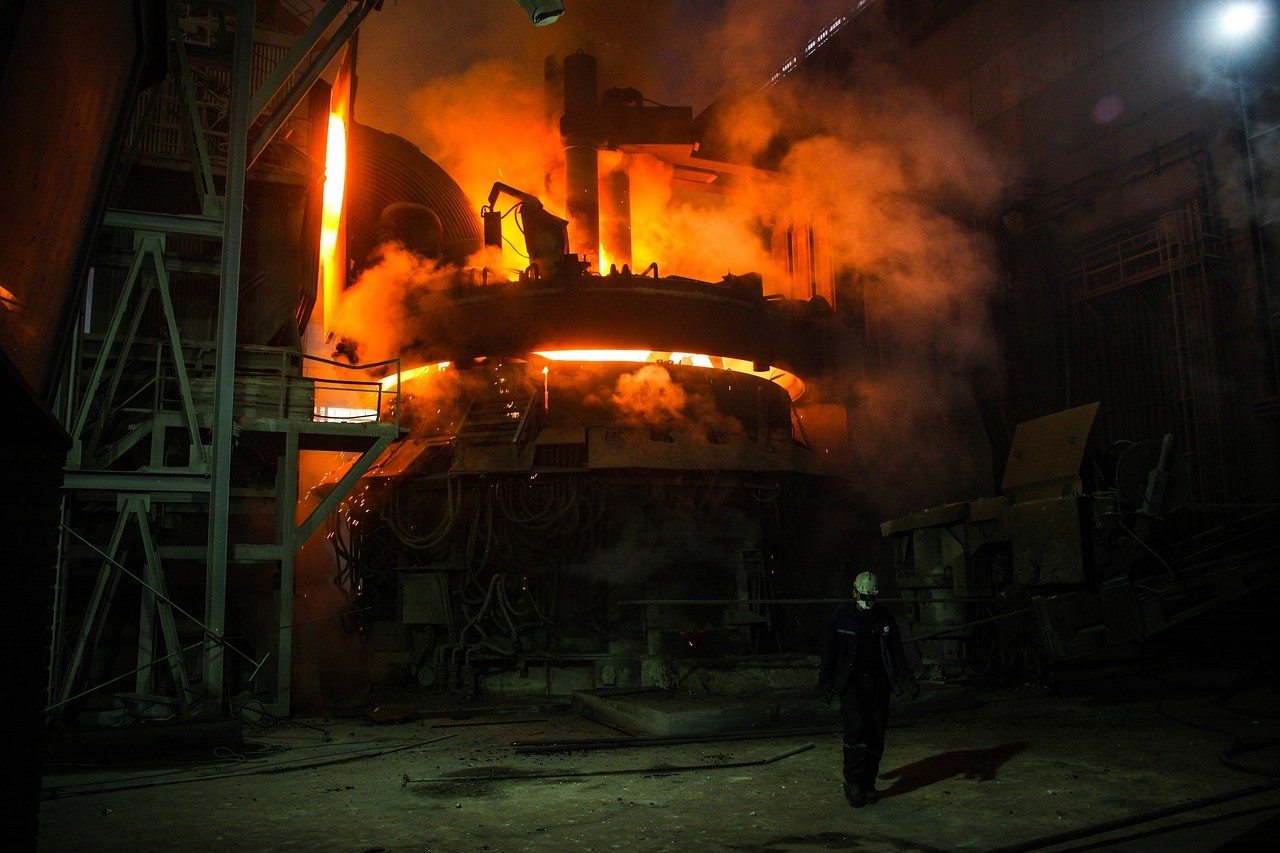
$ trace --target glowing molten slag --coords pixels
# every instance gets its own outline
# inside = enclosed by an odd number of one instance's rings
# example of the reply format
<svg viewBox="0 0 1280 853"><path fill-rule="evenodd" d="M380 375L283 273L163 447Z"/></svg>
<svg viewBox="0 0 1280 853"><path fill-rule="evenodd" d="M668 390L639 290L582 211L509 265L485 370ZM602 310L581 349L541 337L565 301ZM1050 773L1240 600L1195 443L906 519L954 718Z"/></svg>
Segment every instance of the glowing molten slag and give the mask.
<svg viewBox="0 0 1280 853"><path fill-rule="evenodd" d="M636 350L562 350L560 351L541 351L534 353L552 361L570 361L593 362L600 361L643 362L648 361L652 351Z"/></svg>
<svg viewBox="0 0 1280 853"><path fill-rule="evenodd" d="M730 371L753 375L770 381L785 389L792 400L798 400L805 390L804 382L796 375L776 367L763 371L755 371L751 362L730 357L716 357L700 354L638 350L559 350L555 351L540 351L533 354L553 362L605 362L664 363ZM384 391L394 391L398 385L403 386L430 375L442 372L452 367L452 362L445 361L415 367L381 378L380 383ZM550 370L544 366L541 372L545 382Z"/></svg>
<svg viewBox="0 0 1280 853"><path fill-rule="evenodd" d="M557 351L539 351L534 354L551 361L588 362L660 362L682 365L726 370L753 375L774 382L786 390L792 400L798 399L803 393L805 385L800 378L784 370L774 367L764 371L756 371L751 362L741 359L690 353L635 350L561 350Z"/></svg>

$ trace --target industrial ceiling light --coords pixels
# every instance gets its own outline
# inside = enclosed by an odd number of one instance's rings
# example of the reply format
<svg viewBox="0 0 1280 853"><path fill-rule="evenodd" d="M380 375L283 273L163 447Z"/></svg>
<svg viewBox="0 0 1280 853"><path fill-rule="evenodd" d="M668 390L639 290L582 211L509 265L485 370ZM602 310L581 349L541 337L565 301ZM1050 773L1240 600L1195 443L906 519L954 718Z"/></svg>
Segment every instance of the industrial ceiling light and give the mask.
<svg viewBox="0 0 1280 853"><path fill-rule="evenodd" d="M558 0L514 0L522 8L536 26L546 26L555 22L564 12L563 3Z"/></svg>
<svg viewBox="0 0 1280 853"><path fill-rule="evenodd" d="M1221 34L1232 40L1239 40L1247 37L1257 32L1262 22L1265 11L1264 4L1259 0L1241 0L1227 4L1220 14L1218 23Z"/></svg>

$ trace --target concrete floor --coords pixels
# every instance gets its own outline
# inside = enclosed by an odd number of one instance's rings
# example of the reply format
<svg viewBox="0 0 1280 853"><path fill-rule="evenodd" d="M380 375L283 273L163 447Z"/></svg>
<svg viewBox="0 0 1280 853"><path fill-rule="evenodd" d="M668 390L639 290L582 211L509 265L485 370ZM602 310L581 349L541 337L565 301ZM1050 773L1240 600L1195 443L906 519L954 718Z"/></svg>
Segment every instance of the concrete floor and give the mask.
<svg viewBox="0 0 1280 853"><path fill-rule="evenodd" d="M65 765L47 768L40 849L45 851L166 850L730 850L734 851L1027 849L1152 851L1280 849L1280 779L1229 769L1218 756L1239 737L1280 737L1280 690L1249 687L1221 705L1223 690L1241 671L1163 666L1094 672L1045 690L1029 688L982 693L975 709L896 715L882 769L882 802L856 811L846 805L839 782L840 738L835 734L533 755L516 754L512 741L617 737L620 733L562 706L496 708L492 700L453 704L454 711L395 725L358 720L303 721L329 729L332 737L292 725L246 728L244 753L207 753L200 762L115 768ZM1041 839L1198 800L1270 785L1271 790L1128 827L1046 846ZM1280 753L1264 750L1239 756L1239 761L1278 772Z"/></svg>

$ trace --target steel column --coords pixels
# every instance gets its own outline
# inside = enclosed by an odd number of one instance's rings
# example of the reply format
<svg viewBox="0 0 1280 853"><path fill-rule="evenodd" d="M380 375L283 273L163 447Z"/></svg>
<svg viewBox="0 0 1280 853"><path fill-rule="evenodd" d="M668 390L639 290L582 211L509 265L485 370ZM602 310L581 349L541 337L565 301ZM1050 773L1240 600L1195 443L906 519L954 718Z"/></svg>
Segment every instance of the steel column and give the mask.
<svg viewBox="0 0 1280 853"><path fill-rule="evenodd" d="M215 395L212 433L213 467L211 482L208 554L206 565L206 598L205 623L212 635L206 644L203 669L204 715L220 715L223 685L227 563L231 462L233 447L234 380L243 219L247 162L248 126L256 0L239 0L233 56L229 122L227 173L215 375Z"/></svg>
<svg viewBox="0 0 1280 853"><path fill-rule="evenodd" d="M281 127L326 68L350 39L368 14L375 7L370 2L363 2L359 8L353 10L282 101L266 120L250 146L248 160L249 167L253 165L265 150Z"/></svg>
<svg viewBox="0 0 1280 853"><path fill-rule="evenodd" d="M180 713L184 717L189 715L191 692L180 645L171 600L169 596L161 562L156 547L147 513L147 499L142 496L126 497L126 510L133 513L138 523L145 559L142 606L143 610L143 624L152 623L157 614L167 653L166 658L178 697ZM140 634L138 666L156 663L153 638L147 636L145 645L150 646L147 660L142 659L143 638ZM152 666L138 674L139 683L151 681Z"/></svg>

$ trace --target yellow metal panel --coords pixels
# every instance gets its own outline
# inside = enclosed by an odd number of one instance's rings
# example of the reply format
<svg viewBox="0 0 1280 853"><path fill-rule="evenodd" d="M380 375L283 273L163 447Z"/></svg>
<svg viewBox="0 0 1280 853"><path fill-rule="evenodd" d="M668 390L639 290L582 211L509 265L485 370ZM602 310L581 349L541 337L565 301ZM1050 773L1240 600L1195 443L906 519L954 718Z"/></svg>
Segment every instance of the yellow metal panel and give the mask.
<svg viewBox="0 0 1280 853"><path fill-rule="evenodd" d="M1002 490L1006 492L1023 486L1076 476L1079 472L1087 439L1100 404L1096 402L1018 424L1005 471Z"/></svg>

